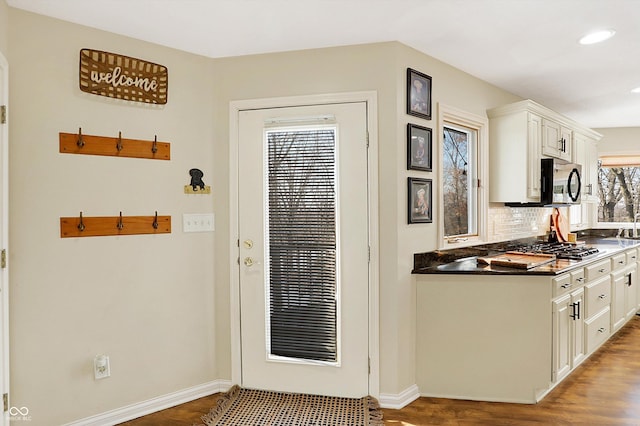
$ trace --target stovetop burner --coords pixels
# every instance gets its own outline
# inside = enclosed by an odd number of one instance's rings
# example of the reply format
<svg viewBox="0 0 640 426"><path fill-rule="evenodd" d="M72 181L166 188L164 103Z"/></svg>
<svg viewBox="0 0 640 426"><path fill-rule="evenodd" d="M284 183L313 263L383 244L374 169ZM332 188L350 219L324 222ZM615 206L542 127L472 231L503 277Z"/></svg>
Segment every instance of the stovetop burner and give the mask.
<svg viewBox="0 0 640 426"><path fill-rule="evenodd" d="M528 245L524 245L512 248L511 251L528 252L532 253L553 254L559 259L582 260L595 255L600 251L596 248L583 245L575 245L566 243L554 242L556 243L541 242Z"/></svg>

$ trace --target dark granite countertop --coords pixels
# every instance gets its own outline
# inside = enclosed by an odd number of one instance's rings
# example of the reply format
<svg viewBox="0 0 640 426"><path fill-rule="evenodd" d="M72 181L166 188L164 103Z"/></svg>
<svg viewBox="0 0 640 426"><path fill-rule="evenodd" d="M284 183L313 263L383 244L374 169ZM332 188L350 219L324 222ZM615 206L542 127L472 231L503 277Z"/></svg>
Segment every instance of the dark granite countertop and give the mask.
<svg viewBox="0 0 640 426"><path fill-rule="evenodd" d="M612 237L602 230L590 230L578 234L578 241L585 241L586 245L597 248L599 252L583 260L573 260L561 259L530 269L524 269L482 264L477 262L477 257L497 255L511 249L515 246L536 242L537 238L531 238L449 250L441 250L424 253L418 253L414 255L414 265L413 274L477 274L520 275L557 275L624 251L629 248L640 246L640 239L629 239Z"/></svg>

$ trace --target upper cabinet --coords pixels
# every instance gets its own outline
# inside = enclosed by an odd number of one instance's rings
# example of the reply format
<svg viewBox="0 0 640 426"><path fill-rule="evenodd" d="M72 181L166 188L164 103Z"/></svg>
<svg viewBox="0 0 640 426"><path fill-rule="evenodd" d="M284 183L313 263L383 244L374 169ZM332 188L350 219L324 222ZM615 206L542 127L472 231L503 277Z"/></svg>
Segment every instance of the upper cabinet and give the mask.
<svg viewBox="0 0 640 426"><path fill-rule="evenodd" d="M511 203L540 203L540 183L541 159L552 157L583 165L582 194L595 194L594 190L597 177L597 161L596 142L602 137L598 133L531 100L526 100L488 110L490 139L490 202Z"/></svg>
<svg viewBox="0 0 640 426"><path fill-rule="evenodd" d="M567 161L571 161L572 159L573 140L572 135L572 130L556 121L547 118L543 118L542 123L543 130L542 147L542 154L545 156L558 158Z"/></svg>

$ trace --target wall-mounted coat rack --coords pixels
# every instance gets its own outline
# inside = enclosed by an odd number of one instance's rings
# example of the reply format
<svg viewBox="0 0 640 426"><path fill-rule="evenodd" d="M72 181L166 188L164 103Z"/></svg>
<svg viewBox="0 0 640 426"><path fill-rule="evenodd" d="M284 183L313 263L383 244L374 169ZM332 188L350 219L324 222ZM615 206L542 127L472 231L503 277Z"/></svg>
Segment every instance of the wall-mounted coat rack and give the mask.
<svg viewBox="0 0 640 426"><path fill-rule="evenodd" d="M59 132L59 153L95 155L139 158L163 160L170 160L170 143L166 142L158 142L155 136L153 141L122 138L121 131L117 137L110 137L90 135L84 135L80 127L77 134Z"/></svg>
<svg viewBox="0 0 640 426"><path fill-rule="evenodd" d="M121 211L118 216L100 217L84 217L81 211L78 217L61 217L60 222L61 238L122 235L155 234L171 233L171 216L158 216L157 212L152 216L123 216Z"/></svg>

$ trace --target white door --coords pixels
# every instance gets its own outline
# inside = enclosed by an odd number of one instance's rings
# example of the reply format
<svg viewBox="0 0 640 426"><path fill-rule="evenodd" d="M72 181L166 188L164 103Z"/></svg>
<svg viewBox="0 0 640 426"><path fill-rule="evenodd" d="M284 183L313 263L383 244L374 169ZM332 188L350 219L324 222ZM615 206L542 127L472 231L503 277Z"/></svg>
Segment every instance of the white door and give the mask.
<svg viewBox="0 0 640 426"><path fill-rule="evenodd" d="M3 397L4 415L0 417L0 426L9 424L8 415L15 416L15 411L19 410L19 415L26 415L28 408L24 407L9 409L9 363L8 296L8 272L5 254L8 247L8 127L5 110L5 114L0 110L0 123L0 253L3 253L0 257L0 393ZM8 63L0 52L0 108L8 106Z"/></svg>
<svg viewBox="0 0 640 426"><path fill-rule="evenodd" d="M368 394L368 292L369 286L368 263L369 256L367 162L367 111L365 102L239 111L239 163L238 168L241 359L242 387L337 396L360 397Z"/></svg>

